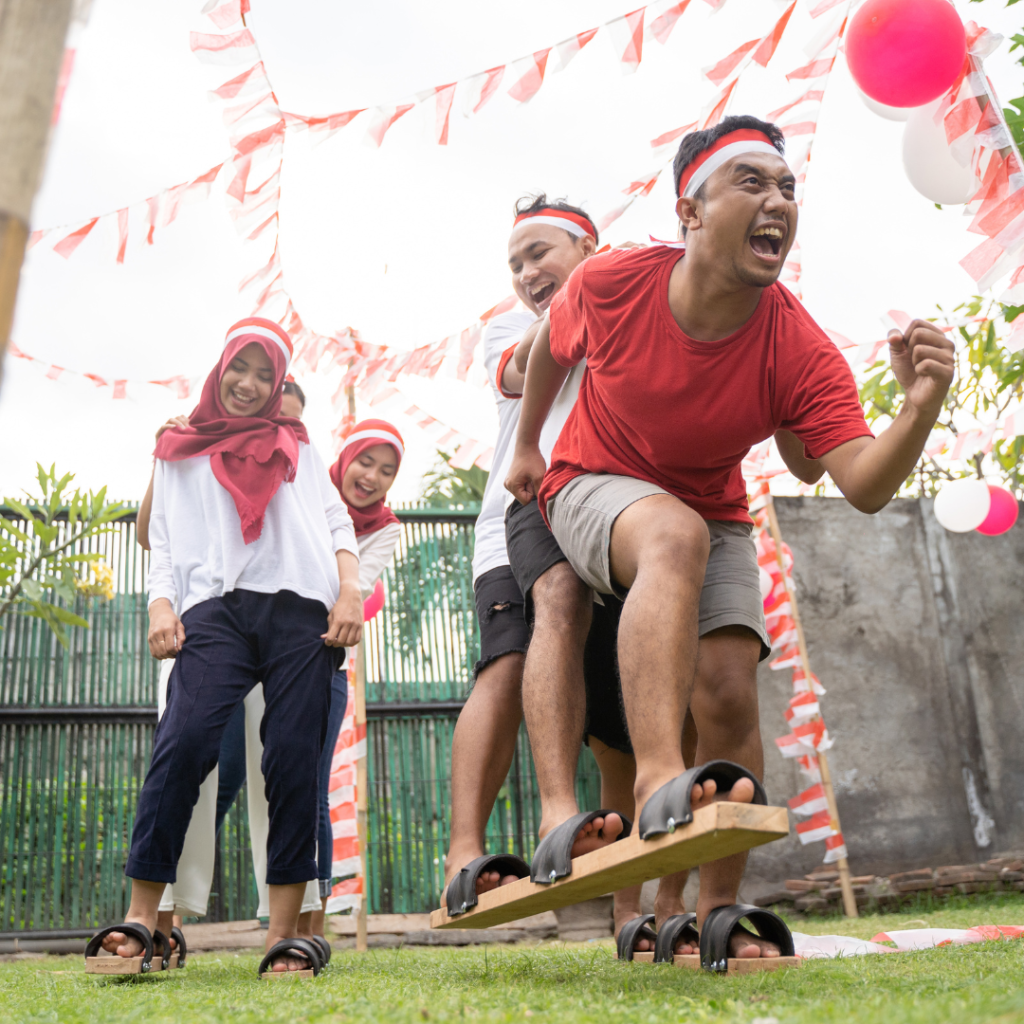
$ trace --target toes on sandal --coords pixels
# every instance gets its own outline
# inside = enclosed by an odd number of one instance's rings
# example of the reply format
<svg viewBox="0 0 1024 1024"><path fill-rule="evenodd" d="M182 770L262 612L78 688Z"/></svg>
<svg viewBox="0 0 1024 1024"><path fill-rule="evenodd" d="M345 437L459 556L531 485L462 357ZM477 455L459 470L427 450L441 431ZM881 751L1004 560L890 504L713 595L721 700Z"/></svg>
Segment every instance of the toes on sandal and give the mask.
<svg viewBox="0 0 1024 1024"><path fill-rule="evenodd" d="M692 913L670 916L662 925L657 934L654 959L654 963L674 963L675 949L680 942L687 942L696 948L699 944L700 937L696 927L696 914Z"/></svg>
<svg viewBox="0 0 1024 1024"><path fill-rule="evenodd" d="M177 944L171 955L172 967L176 957L176 965L179 969L185 967L187 955L187 945L183 933L179 927L175 926L171 930L171 939Z"/></svg>
<svg viewBox="0 0 1024 1024"><path fill-rule="evenodd" d="M476 883L482 871L497 871L501 876L514 875L519 879L530 875L530 866L518 856L503 854L505 855L486 855L472 860L453 877L447 888L446 899L447 914L451 917L464 913L478 904L478 895L476 891Z"/></svg>
<svg viewBox="0 0 1024 1024"><path fill-rule="evenodd" d="M123 922L99 930L90 940L85 949L86 973L109 975L144 974L166 970L169 965L171 950L169 940L157 929L151 933L144 925L133 922ZM99 956L103 939L111 933L121 933L142 943L144 952L133 957L122 957L117 955ZM154 952L157 947L161 954L154 964Z"/></svg>
<svg viewBox="0 0 1024 1024"><path fill-rule="evenodd" d="M739 963L750 963L750 969L761 969L792 965L794 958L794 945L791 932L783 920L772 912L755 906L738 904L716 908L709 913L700 931L700 963L703 970L724 974ZM775 944L779 950L779 958L752 958L748 961L730 957L729 946L731 938L738 930ZM757 937L748 932L740 923L742 919L748 920L757 930Z"/></svg>
<svg viewBox="0 0 1024 1024"><path fill-rule="evenodd" d="M323 966L326 966L330 961L332 953L332 946L325 936L321 935L314 935L313 940L321 952L321 958Z"/></svg>
<svg viewBox="0 0 1024 1024"><path fill-rule="evenodd" d="M640 839L645 840L658 835L675 832L675 828L692 822L691 793L694 785L714 779L720 791L728 791L740 779L750 779L754 786L753 804L767 805L767 797L761 782L751 772L739 765L726 760L714 760L702 765L689 769L659 788L644 805L638 824Z"/></svg>
<svg viewBox="0 0 1024 1024"><path fill-rule="evenodd" d="M322 952L318 944L302 938L289 938L277 942L265 955L258 968L258 976L263 980L279 980L317 977L323 967ZM310 968L279 972L268 969L273 960L286 955L294 959L303 958L310 964Z"/></svg>
<svg viewBox="0 0 1024 1024"><path fill-rule="evenodd" d="M576 814L549 832L539 843L531 863L530 874L531 881L535 883L548 884L571 874L571 849L582 828L598 817L605 817L611 814L618 814L623 823L623 829L616 840L624 839L631 833L632 822L618 811L602 809L594 811Z"/></svg>
<svg viewBox="0 0 1024 1024"><path fill-rule="evenodd" d="M633 961L635 955L644 955L634 950L635 943L642 938L655 943L658 937L649 924L655 920L654 915L649 914L640 916L624 924L620 930L616 940L618 960Z"/></svg>

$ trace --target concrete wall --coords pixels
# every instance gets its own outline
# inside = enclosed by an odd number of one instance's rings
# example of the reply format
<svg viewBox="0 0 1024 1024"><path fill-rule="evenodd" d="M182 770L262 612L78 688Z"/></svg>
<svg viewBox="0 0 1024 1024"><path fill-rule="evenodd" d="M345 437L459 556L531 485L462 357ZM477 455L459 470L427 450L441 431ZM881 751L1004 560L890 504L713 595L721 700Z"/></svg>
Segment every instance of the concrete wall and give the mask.
<svg viewBox="0 0 1024 1024"><path fill-rule="evenodd" d="M874 517L860 514L840 498L783 498L776 501L783 538L794 551L797 594L813 670L827 690L821 706L835 745L828 755L853 873L888 873L916 867L980 861L1008 849L1024 849L1024 634L1020 594L1024 573L1024 521L1002 537L948 534L934 519L930 501L898 500ZM760 670L761 723L766 757L766 785L770 802L780 804L809 785L793 761L782 759L773 740L789 731L782 716L792 692L790 670L771 671L765 661ZM802 875L822 863L824 843L801 846L794 836L752 852L749 863L750 885Z"/></svg>

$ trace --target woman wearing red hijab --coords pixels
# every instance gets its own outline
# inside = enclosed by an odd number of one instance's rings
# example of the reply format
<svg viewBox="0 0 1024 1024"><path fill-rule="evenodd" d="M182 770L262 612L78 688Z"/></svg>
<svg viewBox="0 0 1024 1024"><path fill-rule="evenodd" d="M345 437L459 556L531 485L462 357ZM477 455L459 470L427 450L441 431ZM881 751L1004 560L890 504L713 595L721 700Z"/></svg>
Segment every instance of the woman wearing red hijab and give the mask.
<svg viewBox="0 0 1024 1024"><path fill-rule="evenodd" d="M359 586L364 600L371 594L377 581L392 558L401 533L399 520L385 503L386 494L394 482L404 454L404 442L398 430L384 420L368 419L357 424L345 441L338 459L330 469L330 478L353 520L359 551ZM329 811L329 777L336 744L344 717L348 699L347 672L340 667L333 677L330 715L319 765L318 873L319 891L310 882L302 905L308 907L319 898L323 910L301 914L298 933L313 936L328 956L330 947L324 938L324 918L332 881L333 837ZM262 841L261 826L265 818L261 813L249 813L254 852ZM266 905L264 887L258 883L261 907ZM250 776L255 769L255 763L250 763Z"/></svg>
<svg viewBox="0 0 1024 1024"><path fill-rule="evenodd" d="M264 749L263 766L270 811L266 881L269 886L270 919L263 970L320 969L321 951L296 936L305 882L316 878L317 768L327 726L332 678L340 649L358 642L363 622L358 580L358 548L353 525L300 421L281 415L281 390L291 355L291 341L278 324L255 318L241 321L229 330L222 356L206 382L188 426L166 430L157 441L149 537L152 553L149 576L150 650L156 658L174 658L165 711L155 733L152 760L138 803L126 874L133 879L131 904L124 923L100 931L88 946L94 954L100 945L119 956L149 958L164 884L175 881L176 867L202 780L216 764L224 727L246 694L262 681L266 709L261 726Z"/></svg>

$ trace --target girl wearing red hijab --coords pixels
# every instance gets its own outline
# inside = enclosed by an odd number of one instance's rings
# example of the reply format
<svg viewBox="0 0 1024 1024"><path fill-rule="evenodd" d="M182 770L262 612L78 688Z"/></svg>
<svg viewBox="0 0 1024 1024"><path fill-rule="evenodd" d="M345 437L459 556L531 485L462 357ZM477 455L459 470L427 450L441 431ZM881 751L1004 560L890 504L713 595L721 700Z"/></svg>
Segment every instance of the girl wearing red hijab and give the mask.
<svg viewBox="0 0 1024 1024"><path fill-rule="evenodd" d="M269 819L266 878L270 912L266 957L259 970L321 969L321 950L297 936L299 912L307 880L316 879L317 768L328 722L332 678L340 649L358 642L362 627L358 550L353 524L300 420L281 415L281 390L291 356L291 339L276 323L254 317L234 324L188 424L165 431L157 442L150 524L149 645L154 658L174 658L165 711L155 732L152 761L139 798L126 874L133 879L131 904L123 924L99 931L90 944L124 957L149 956L164 884L172 882L200 784L217 762L222 734L237 705L262 681L266 708L261 725Z"/></svg>
<svg viewBox="0 0 1024 1024"><path fill-rule="evenodd" d="M357 424L345 441L338 459L330 470L330 478L353 520L359 551L359 586L364 600L370 596L377 581L392 558L401 533L399 520L385 503L386 494L394 482L404 454L404 442L397 428L383 420L369 419ZM329 777L336 744L346 710L348 694L347 672L340 667L333 677L330 714L319 764L318 872L319 889L311 883L307 887L303 905L308 907L319 898L322 910L301 914L298 934L313 936L328 954L330 947L324 938L324 916L332 882L333 838L329 812ZM263 814L249 814L254 850L263 839L259 833ZM260 886L261 906L265 905L264 888Z"/></svg>

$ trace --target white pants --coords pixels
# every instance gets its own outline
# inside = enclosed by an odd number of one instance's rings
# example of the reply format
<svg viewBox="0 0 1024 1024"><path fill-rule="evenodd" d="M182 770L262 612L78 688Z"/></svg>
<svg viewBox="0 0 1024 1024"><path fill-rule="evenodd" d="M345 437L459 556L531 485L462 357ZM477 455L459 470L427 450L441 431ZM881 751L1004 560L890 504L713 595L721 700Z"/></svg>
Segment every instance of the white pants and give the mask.
<svg viewBox="0 0 1024 1024"><path fill-rule="evenodd" d="M166 886L159 908L163 912L171 911L184 916L206 916L213 876L216 841L215 827L219 774L216 765L201 785L198 800L194 808L177 868L177 881ZM265 708L262 686L256 686L245 699L245 723L248 814L254 871L259 895L258 917L268 917L270 911L266 879L269 808L264 786L252 783L263 778L261 765L263 750L259 731ZM301 909L303 913L322 909L318 883L315 878L307 884ZM173 660L162 662L158 691L158 712L161 717L166 705L166 691Z"/></svg>

